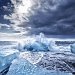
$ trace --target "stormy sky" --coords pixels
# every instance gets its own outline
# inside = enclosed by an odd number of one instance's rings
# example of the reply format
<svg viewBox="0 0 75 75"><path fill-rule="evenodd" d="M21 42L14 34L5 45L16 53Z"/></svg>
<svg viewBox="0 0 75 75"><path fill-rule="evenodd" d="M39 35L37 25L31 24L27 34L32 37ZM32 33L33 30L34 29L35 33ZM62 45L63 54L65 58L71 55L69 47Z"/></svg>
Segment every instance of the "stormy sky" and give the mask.
<svg viewBox="0 0 75 75"><path fill-rule="evenodd" d="M30 35L30 36L34 34L35 34L35 35L40 33L40 32L44 33L44 34L49 36L51 35L55 35L59 36L58 35L62 37L62 35L64 36L73 37L71 36L75 37L74 34L75 36L75 0L0 0L0 34L3 35L3 34L7 35L11 34L9 35L24 35L22 36L26 35Z"/></svg>

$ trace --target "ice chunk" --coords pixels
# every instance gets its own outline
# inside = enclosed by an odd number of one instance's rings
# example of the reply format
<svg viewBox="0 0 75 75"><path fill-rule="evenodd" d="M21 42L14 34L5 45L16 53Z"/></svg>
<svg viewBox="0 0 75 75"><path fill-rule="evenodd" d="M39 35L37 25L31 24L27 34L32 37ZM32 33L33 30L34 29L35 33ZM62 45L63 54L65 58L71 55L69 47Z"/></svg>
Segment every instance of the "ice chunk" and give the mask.
<svg viewBox="0 0 75 75"><path fill-rule="evenodd" d="M24 59L17 59L13 61L11 66L10 67L9 71L8 71L7 75L59 75L57 74L62 75L73 75L69 73L60 72L56 71L58 72L54 71L52 71L52 72L43 68L39 67L37 67L37 66L32 64L26 60Z"/></svg>
<svg viewBox="0 0 75 75"><path fill-rule="evenodd" d="M31 43L25 46L24 45L24 49L26 49L32 51L49 51L48 47L44 44L37 41L33 42L35 43Z"/></svg>
<svg viewBox="0 0 75 75"><path fill-rule="evenodd" d="M73 53L75 53L75 43L70 45L71 51Z"/></svg>
<svg viewBox="0 0 75 75"><path fill-rule="evenodd" d="M35 37L34 36L32 40L29 39L28 43L27 41L24 41L18 44L18 49L21 51L26 51L24 50L31 51L58 51L59 49L59 48L55 43L55 41L49 41L48 38L45 37L44 34L40 33L41 34Z"/></svg>
<svg viewBox="0 0 75 75"><path fill-rule="evenodd" d="M11 61L16 58L18 53L19 53L19 51L15 49L3 49L5 50L0 50L0 70L1 72L2 68L6 67L8 64L11 64Z"/></svg>
<svg viewBox="0 0 75 75"><path fill-rule="evenodd" d="M10 67L9 72L8 71L7 75L45 75L42 71L41 73L42 69L41 69L27 61L28 60L22 59L16 59L12 64ZM47 75L47 74L46 73L46 75Z"/></svg>

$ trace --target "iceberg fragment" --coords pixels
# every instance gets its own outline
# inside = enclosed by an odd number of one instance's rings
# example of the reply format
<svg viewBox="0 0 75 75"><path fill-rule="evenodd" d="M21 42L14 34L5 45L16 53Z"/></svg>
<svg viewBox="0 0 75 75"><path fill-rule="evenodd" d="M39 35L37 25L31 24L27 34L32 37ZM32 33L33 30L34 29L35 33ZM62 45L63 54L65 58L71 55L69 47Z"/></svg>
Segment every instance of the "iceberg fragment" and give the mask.
<svg viewBox="0 0 75 75"><path fill-rule="evenodd" d="M0 50L0 73L7 65L11 64L11 61L16 58L18 53L19 53L19 51L15 49L3 49L5 50Z"/></svg>
<svg viewBox="0 0 75 75"><path fill-rule="evenodd" d="M12 64L10 67L9 72L8 71L7 75L45 75L43 72L45 71L41 72L43 70L41 69L27 61L28 60L22 59L16 59ZM46 73L46 75L47 75L47 74Z"/></svg>
<svg viewBox="0 0 75 75"><path fill-rule="evenodd" d="M70 45L71 51L73 53L75 53L75 43Z"/></svg>
<svg viewBox="0 0 75 75"><path fill-rule="evenodd" d="M28 41L24 41L20 43L18 43L18 49L21 51L36 51L34 52L39 51L58 51L59 49L59 48L55 43L55 41L51 41L51 39L49 42L48 38L45 37L44 34L40 33L41 34L35 37L33 37L33 40L28 39L30 40L27 42Z"/></svg>
<svg viewBox="0 0 75 75"><path fill-rule="evenodd" d="M12 62L12 65L11 65L7 74L8 75L59 75L57 74L62 75L70 75L72 74L61 72L55 72L57 71L52 72L48 70L44 69L40 67L36 67L38 66L32 64L28 61L24 59L18 59L20 58L16 59Z"/></svg>

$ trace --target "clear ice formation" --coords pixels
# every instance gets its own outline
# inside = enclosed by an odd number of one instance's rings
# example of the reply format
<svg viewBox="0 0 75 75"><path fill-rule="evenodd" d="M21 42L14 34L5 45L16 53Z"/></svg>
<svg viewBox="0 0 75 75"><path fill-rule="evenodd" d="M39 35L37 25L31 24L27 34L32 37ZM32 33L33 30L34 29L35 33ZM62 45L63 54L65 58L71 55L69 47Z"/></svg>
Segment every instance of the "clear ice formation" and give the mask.
<svg viewBox="0 0 75 75"><path fill-rule="evenodd" d="M46 69L40 67L36 67L38 66L32 64L28 61L27 60L20 58L22 59L17 58L19 59L15 59L12 63L12 65L11 65L9 70L7 74L8 75L59 75L57 74L62 75L71 75L70 73L58 72L60 71L56 72L57 71L52 72Z"/></svg>
<svg viewBox="0 0 75 75"><path fill-rule="evenodd" d="M44 34L40 33L40 35L38 36L36 36L32 38L32 37L26 41L24 41L20 43L17 43L19 44L15 47L6 48L6 50L4 47L4 50L0 50L0 70L1 70L3 66L5 68L8 63L9 65L12 61L12 63L7 74L8 75L59 75L57 74L62 75L70 75L72 74L62 73L64 72L59 72L59 73L55 71L56 72L51 72L48 70L44 68L36 66L36 65L40 60L41 62L42 57L44 56L43 53L44 52L49 52L47 51L52 52L59 52L64 50L68 50L69 46L68 48L64 47L58 47L55 43L55 41L52 41L45 37ZM72 45L71 46L71 52L75 53L75 44L74 44ZM63 59L62 54L62 53L60 55ZM58 56L57 57L58 59Z"/></svg>
<svg viewBox="0 0 75 75"><path fill-rule="evenodd" d="M74 53L75 53L75 43L70 45L71 49L71 52Z"/></svg>
<svg viewBox="0 0 75 75"><path fill-rule="evenodd" d="M43 35L45 34L40 33L40 35L39 36L35 36L33 40L28 39L31 41L26 41L28 42L24 41L18 44L18 49L21 51L36 51L34 52L39 51L58 51L59 49L57 45L56 46L55 41L50 41Z"/></svg>
<svg viewBox="0 0 75 75"><path fill-rule="evenodd" d="M0 51L0 72L7 66L10 64L11 64L12 60L14 60L16 58L19 51L15 49L3 49L1 50Z"/></svg>

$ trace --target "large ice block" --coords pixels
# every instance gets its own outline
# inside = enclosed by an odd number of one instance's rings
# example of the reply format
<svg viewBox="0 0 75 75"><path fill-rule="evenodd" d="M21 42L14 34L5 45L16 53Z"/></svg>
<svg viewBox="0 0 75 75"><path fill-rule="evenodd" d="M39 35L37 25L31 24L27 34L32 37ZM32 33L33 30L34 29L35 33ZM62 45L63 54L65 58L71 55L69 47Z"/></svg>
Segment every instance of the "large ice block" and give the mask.
<svg viewBox="0 0 75 75"><path fill-rule="evenodd" d="M55 43L55 41L47 40L49 39L45 37L44 34L41 34L35 37L33 37L33 40L28 39L30 40L28 41L23 41L19 43L18 44L17 48L21 51L27 51L25 50L30 51L45 51L43 52L50 51L58 51L59 49L59 48Z"/></svg>
<svg viewBox="0 0 75 75"><path fill-rule="evenodd" d="M32 64L28 61L24 59L20 58L22 59L15 59L12 63L12 65L11 65L9 70L7 74L8 75L73 75L69 73L67 73L56 71L50 71L40 67L36 67L38 66Z"/></svg>
<svg viewBox="0 0 75 75"><path fill-rule="evenodd" d="M2 49L4 50L0 50L0 72L7 66L12 63L11 62L11 61L16 58L18 53L19 53L19 51L15 49Z"/></svg>

